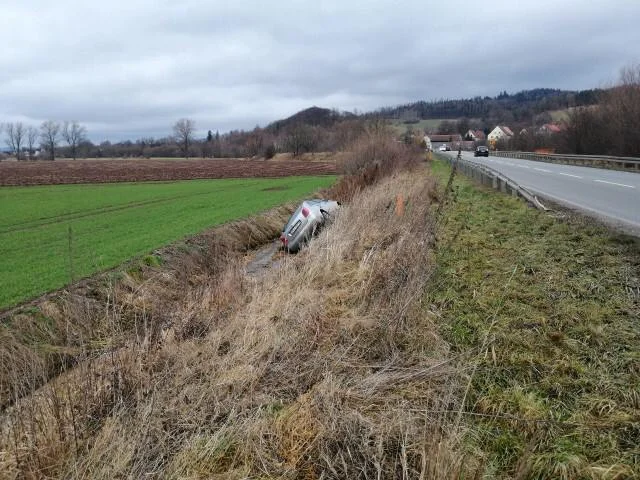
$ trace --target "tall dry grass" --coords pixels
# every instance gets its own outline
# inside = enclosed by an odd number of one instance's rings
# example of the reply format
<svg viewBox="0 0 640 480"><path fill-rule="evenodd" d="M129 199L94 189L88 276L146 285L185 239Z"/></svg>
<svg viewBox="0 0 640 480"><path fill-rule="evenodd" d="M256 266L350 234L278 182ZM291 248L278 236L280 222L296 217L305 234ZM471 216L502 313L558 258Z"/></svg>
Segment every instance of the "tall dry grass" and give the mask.
<svg viewBox="0 0 640 480"><path fill-rule="evenodd" d="M126 478L242 478L263 476L289 478L415 478L451 477L476 468L457 456L460 427L436 412L457 410L461 395L458 374L447 362L447 346L440 338L420 298L434 268L431 200L436 196L434 183L422 169L396 174L355 195L328 228L300 255L285 258L278 269L254 281L243 277L240 257L227 258L212 271L197 261L158 275L155 280L113 293L138 314L128 317L141 332L137 340L81 363L5 411L0 426L0 471L9 477ZM144 324L146 311L159 321L157 331ZM396 214L398 194L402 195L404 215ZM119 323L118 309L104 310Z"/></svg>
<svg viewBox="0 0 640 480"><path fill-rule="evenodd" d="M346 153L338 159L337 164L338 170L344 175L333 189L333 194L336 199L342 201L350 201L354 195L366 187L374 184L383 178L393 174L395 172L415 168L421 160L420 151L414 146L410 146L398 142L386 128L377 128L368 130L352 144Z"/></svg>
<svg viewBox="0 0 640 480"><path fill-rule="evenodd" d="M137 260L114 271L90 279L38 302L35 307L26 308L3 319L0 323L0 409L5 408L76 364L90 358L121 347L133 340L139 343L153 343L161 331L176 322L176 314L185 326L178 329L181 335L199 334L199 320L192 316L185 318L174 311L189 307L189 303L216 302L227 304L233 303L235 295L242 293L242 287L230 289L228 297L220 293L229 285L227 265L236 261L247 251L271 241L279 234L282 226L295 207L291 204L276 208L257 216L224 225L191 238L186 244L168 247L157 252L164 263L161 268L146 265L144 261ZM214 298L206 298L207 292L214 292Z"/></svg>

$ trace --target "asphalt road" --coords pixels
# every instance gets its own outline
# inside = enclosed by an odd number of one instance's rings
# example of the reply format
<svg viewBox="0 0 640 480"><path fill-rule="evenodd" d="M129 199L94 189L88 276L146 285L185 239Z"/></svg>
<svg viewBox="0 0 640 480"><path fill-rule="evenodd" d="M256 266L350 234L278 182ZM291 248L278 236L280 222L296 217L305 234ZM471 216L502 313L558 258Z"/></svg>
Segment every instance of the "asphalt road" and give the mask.
<svg viewBox="0 0 640 480"><path fill-rule="evenodd" d="M640 235L640 174L635 173L576 166L554 164L502 157L474 157L472 152L463 152L463 159L484 164L502 173L533 193L568 207L596 217L612 225L620 227L633 234ZM457 152L452 151L445 154L455 156Z"/></svg>

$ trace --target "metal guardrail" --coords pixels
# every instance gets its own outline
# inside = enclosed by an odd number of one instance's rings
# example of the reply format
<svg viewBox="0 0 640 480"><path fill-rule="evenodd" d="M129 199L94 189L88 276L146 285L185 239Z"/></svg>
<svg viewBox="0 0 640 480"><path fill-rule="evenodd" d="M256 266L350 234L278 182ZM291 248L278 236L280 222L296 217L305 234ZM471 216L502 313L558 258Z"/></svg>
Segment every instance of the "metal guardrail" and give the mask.
<svg viewBox="0 0 640 480"><path fill-rule="evenodd" d="M551 163L575 165L635 172L640 173L640 158L630 157L600 156L551 154L530 152L510 151L492 151L491 156L506 157Z"/></svg>
<svg viewBox="0 0 640 480"><path fill-rule="evenodd" d="M461 158L447 155L437 155L437 157L446 161L452 165L452 167L460 171L465 175L480 184L512 196L523 198L533 206L538 209L546 211L550 210L542 204L534 194L508 177L497 171L485 165L468 161Z"/></svg>

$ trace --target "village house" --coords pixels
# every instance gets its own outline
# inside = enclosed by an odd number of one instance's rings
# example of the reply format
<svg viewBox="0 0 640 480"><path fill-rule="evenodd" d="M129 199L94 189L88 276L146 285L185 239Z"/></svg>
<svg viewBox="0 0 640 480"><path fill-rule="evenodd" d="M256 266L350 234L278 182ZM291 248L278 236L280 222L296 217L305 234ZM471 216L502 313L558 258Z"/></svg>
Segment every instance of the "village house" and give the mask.
<svg viewBox="0 0 640 480"><path fill-rule="evenodd" d="M490 143L494 144L501 140L507 140L514 135L510 128L506 126L497 126L488 134L487 138Z"/></svg>
<svg viewBox="0 0 640 480"><path fill-rule="evenodd" d="M475 141L482 141L486 140L486 136L482 130L474 130L470 129L465 135L465 138L468 139Z"/></svg>
<svg viewBox="0 0 640 480"><path fill-rule="evenodd" d="M561 126L556 124L544 124L536 131L540 135L549 135L554 134L561 133L563 130Z"/></svg>

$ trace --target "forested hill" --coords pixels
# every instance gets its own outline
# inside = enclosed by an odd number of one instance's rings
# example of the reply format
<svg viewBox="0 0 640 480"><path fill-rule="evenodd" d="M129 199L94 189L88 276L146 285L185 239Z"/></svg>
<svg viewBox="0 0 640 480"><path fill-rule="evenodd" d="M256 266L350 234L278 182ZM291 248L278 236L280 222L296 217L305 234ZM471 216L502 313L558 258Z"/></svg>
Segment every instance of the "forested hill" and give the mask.
<svg viewBox="0 0 640 480"><path fill-rule="evenodd" d="M539 88L510 94L505 91L495 97L478 97L466 99L442 99L434 101L420 101L394 107L381 108L375 113L386 118L413 120L433 118L451 119L463 117L472 118L491 118L502 121L525 121L536 115L546 111L564 109L572 106L589 105L597 103L602 90L596 89L577 91L570 91L554 89Z"/></svg>
<svg viewBox="0 0 640 480"><path fill-rule="evenodd" d="M297 113L287 118L273 122L266 127L267 130L276 133L289 127L300 124L304 124L313 126L330 127L340 121L357 117L356 115L348 112L339 112L335 110L313 106Z"/></svg>

